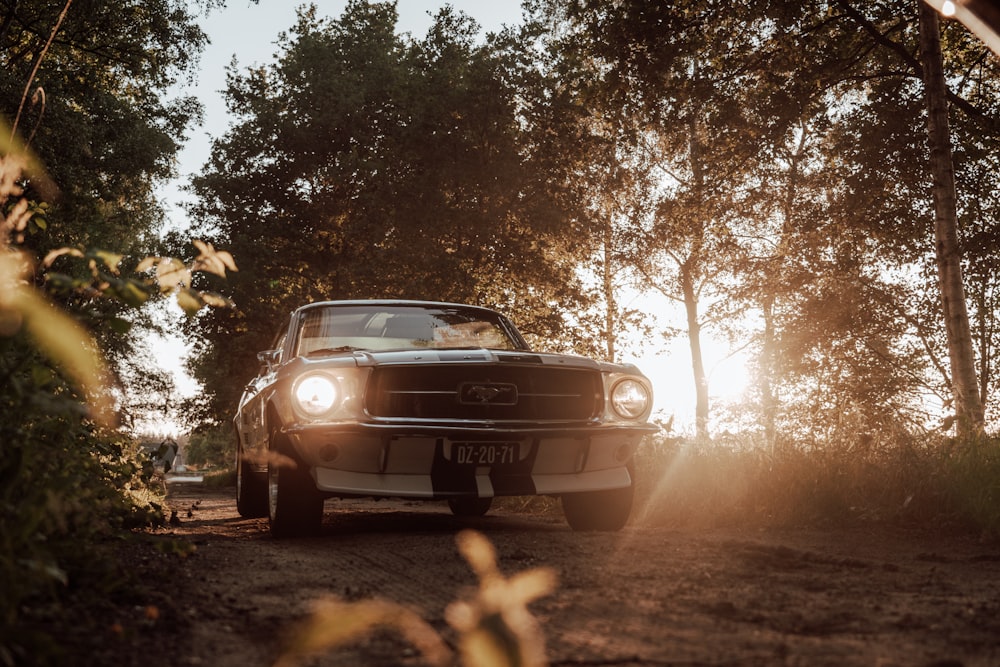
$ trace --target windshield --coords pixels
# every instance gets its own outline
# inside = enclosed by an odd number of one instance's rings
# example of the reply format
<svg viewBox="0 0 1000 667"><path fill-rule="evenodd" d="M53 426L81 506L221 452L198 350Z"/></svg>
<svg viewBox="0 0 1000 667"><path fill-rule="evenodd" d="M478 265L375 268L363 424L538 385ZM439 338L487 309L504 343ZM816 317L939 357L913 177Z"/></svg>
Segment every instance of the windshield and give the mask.
<svg viewBox="0 0 1000 667"><path fill-rule="evenodd" d="M307 356L354 350L376 350L482 348L506 350L524 349L510 333L504 320L499 316L488 311L455 307L366 306L334 306L311 309L304 314L300 323L300 333L296 347L296 355Z"/></svg>

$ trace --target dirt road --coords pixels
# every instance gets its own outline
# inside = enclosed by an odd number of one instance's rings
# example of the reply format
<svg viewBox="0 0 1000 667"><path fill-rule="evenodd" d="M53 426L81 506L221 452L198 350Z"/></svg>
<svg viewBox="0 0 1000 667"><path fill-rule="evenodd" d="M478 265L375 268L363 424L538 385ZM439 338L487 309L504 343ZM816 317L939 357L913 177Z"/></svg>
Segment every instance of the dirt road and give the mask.
<svg viewBox="0 0 1000 667"><path fill-rule="evenodd" d="M174 583L174 602L191 636L173 646L169 664L242 667L272 664L290 627L307 612L312 601L328 595L348 600L378 598L406 604L452 641L455 636L444 620L444 609L477 581L455 547L455 534L467 527L483 532L496 547L501 570L508 575L543 565L555 569L560 583L554 593L530 605L544 630L551 665L689 665L1000 666L1000 549L968 539L943 538L874 526L832 531L671 530L646 517L617 534L573 534L558 517L521 516L505 511L477 520L456 520L443 505L395 502L328 501L322 536L281 542L269 536L265 520L239 519L230 492L189 484L171 484L169 500L181 520L157 539L195 544L197 552L182 561ZM421 657L394 633L382 632L318 659L310 665L418 665Z"/></svg>

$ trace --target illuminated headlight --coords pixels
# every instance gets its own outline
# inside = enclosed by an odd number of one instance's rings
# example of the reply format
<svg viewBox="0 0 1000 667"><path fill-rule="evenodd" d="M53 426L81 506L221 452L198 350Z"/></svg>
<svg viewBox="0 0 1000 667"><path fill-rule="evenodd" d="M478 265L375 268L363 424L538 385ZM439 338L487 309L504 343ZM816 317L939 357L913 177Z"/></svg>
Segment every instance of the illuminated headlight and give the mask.
<svg viewBox="0 0 1000 667"><path fill-rule="evenodd" d="M611 393L611 402L615 413L625 419L637 419L645 413L649 405L650 397L647 388L641 383L635 380L625 379L613 386Z"/></svg>
<svg viewBox="0 0 1000 667"><path fill-rule="evenodd" d="M306 375L295 384L293 391L294 398L300 410L308 416L317 417L327 413L334 406L339 396L339 387L334 379L323 375Z"/></svg>

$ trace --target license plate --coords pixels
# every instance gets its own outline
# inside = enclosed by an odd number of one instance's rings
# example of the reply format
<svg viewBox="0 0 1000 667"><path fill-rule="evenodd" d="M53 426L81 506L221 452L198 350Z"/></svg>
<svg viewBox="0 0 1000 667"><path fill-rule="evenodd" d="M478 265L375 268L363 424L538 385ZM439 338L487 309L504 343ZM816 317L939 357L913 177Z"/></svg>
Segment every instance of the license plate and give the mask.
<svg viewBox="0 0 1000 667"><path fill-rule="evenodd" d="M504 442L502 443L452 443L452 461L460 465L486 466L512 464L519 462L518 442Z"/></svg>

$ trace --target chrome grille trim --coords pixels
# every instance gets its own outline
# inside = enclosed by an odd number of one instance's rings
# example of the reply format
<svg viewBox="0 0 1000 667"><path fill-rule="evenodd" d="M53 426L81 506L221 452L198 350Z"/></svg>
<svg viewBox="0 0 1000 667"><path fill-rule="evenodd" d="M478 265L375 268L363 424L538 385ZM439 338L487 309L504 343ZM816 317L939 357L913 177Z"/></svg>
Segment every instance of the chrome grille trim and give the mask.
<svg viewBox="0 0 1000 667"><path fill-rule="evenodd" d="M603 383L599 370L518 364L459 364L385 365L373 369L364 400L365 410L371 418L381 419L446 420L505 422L535 421L549 423L573 423L588 422L600 416L603 410ZM516 387L516 402L470 402L461 400L461 387L472 384L487 386L510 385Z"/></svg>

